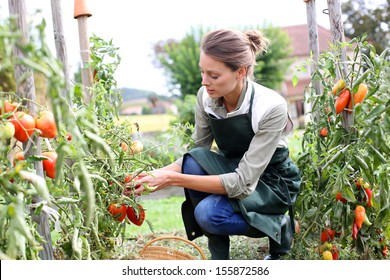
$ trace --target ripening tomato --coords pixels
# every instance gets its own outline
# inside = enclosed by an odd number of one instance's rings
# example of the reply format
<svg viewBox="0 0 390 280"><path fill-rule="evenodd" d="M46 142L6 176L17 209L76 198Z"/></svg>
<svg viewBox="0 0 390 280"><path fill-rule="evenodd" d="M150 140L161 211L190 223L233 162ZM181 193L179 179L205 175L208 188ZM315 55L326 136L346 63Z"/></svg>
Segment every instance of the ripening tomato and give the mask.
<svg viewBox="0 0 390 280"><path fill-rule="evenodd" d="M44 138L50 138L48 139L54 138L57 134L57 129L54 116L53 113L47 110L46 110L39 112L35 119L35 128L39 130L39 135Z"/></svg>
<svg viewBox="0 0 390 280"><path fill-rule="evenodd" d="M346 84L344 79L341 79L336 82L336 83L332 88L332 89L331 93L336 96L341 91L346 87Z"/></svg>
<svg viewBox="0 0 390 280"><path fill-rule="evenodd" d="M123 142L120 144L122 150L126 153L127 152L129 148L128 144L127 144Z"/></svg>
<svg viewBox="0 0 390 280"><path fill-rule="evenodd" d="M126 212L127 208L125 204L118 205L115 203L111 203L108 207L108 211L117 221L122 222L125 218L126 216Z"/></svg>
<svg viewBox="0 0 390 280"><path fill-rule="evenodd" d="M143 223L145 219L145 211L141 205L138 205L138 210L137 210L132 207L131 206L127 207L127 216L130 221L134 224L138 226L141 226Z"/></svg>
<svg viewBox="0 0 390 280"><path fill-rule="evenodd" d="M9 139L13 137L15 133L15 129L14 125L11 122L7 121L3 121L5 122L0 122L0 139L4 139L5 140Z"/></svg>
<svg viewBox="0 0 390 280"><path fill-rule="evenodd" d="M30 115L26 113L21 111L18 111L14 113L14 115L9 119L12 124L13 124L15 128L15 132L14 136L18 141L22 142L26 142L35 130L35 122L34 118Z"/></svg>
<svg viewBox="0 0 390 280"><path fill-rule="evenodd" d="M13 112L19 105L18 103L9 101L10 100L5 100L4 102L0 101L0 114L2 114L2 110L4 106L4 113L11 112Z"/></svg>
<svg viewBox="0 0 390 280"><path fill-rule="evenodd" d="M355 183L357 187L357 189L361 190L360 189L362 188L360 187L364 185L364 183L363 178L359 177L356 181Z"/></svg>
<svg viewBox="0 0 390 280"><path fill-rule="evenodd" d="M136 140L134 141L133 141L131 145L129 150L129 154L131 155L139 153L143 151L143 143L141 141L137 140Z"/></svg>
<svg viewBox="0 0 390 280"><path fill-rule="evenodd" d="M56 164L57 156L58 156L56 152L45 152L41 155L46 157L49 158L42 161L43 165L43 168L47 176L53 179L55 179L56 171Z"/></svg>

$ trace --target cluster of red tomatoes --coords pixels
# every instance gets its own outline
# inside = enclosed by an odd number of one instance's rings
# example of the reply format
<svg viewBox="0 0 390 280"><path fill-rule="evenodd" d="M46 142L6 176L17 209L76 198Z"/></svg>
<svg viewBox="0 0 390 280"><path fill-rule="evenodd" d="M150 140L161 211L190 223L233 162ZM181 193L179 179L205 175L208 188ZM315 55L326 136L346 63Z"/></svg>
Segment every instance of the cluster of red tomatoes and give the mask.
<svg viewBox="0 0 390 280"><path fill-rule="evenodd" d="M138 226L142 225L145 219L145 212L144 208L140 205L137 205L138 209L134 207L130 206L128 206L125 204L121 204L111 203L108 208L108 212L117 220L121 222L127 217L129 221Z"/></svg>
<svg viewBox="0 0 390 280"><path fill-rule="evenodd" d="M5 114L10 115L1 119L0 126L0 139L10 139L13 137L22 143L27 142L35 131L40 137L50 139L57 136L57 128L54 116L49 110L42 110L34 117L29 113L19 110L20 104L16 102L12 102L8 100L5 100L0 102L0 115ZM42 156L47 158L42 161L44 170L47 176L54 179L55 177L55 168L57 157L57 153L53 151L49 151L42 153ZM16 160L24 160L24 156L23 152L15 153L14 164Z"/></svg>
<svg viewBox="0 0 390 280"><path fill-rule="evenodd" d="M136 206L131 206L121 202L111 202L107 209L108 211L114 219L120 222L123 222L127 215L128 221L129 221L138 226L142 225L145 219L145 209L140 204L136 204ZM124 178L123 183L126 184L130 182L139 178L138 176L134 177L129 174L125 174ZM127 187L123 193L125 195L129 195L130 189Z"/></svg>

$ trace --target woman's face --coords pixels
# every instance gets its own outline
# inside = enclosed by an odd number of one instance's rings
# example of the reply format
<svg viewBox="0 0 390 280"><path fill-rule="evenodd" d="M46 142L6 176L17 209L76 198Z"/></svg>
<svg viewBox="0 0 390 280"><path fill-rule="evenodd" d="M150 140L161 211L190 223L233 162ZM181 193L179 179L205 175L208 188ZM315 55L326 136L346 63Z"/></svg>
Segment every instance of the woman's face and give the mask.
<svg viewBox="0 0 390 280"><path fill-rule="evenodd" d="M242 89L242 75L241 70L233 71L222 62L215 59L201 52L200 56L199 65L202 77L202 85L205 86L208 93L211 98L219 98L232 93L235 94L240 94Z"/></svg>

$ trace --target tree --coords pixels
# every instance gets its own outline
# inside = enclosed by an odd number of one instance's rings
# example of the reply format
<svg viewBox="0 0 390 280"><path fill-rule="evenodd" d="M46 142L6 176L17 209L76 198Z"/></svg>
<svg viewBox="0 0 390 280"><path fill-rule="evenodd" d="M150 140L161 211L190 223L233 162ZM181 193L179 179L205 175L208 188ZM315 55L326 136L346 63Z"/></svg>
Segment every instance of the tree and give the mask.
<svg viewBox="0 0 390 280"><path fill-rule="evenodd" d="M369 3L372 1L362 0L348 0L348 2L342 4L342 8L344 19L345 36L352 38L367 34L367 39L376 49L377 53L381 53L389 45L390 39L389 27L390 17L390 0L381 0L382 3L374 7Z"/></svg>
<svg viewBox="0 0 390 280"><path fill-rule="evenodd" d="M167 76L170 89L173 92L179 92L182 98L189 94L196 94L201 84L201 76L199 72L198 60L200 53L199 47L201 38L205 31L201 28L192 28L190 32L186 34L184 38L180 41L176 41L173 39L169 39L166 41L159 41L154 47L156 65L164 70L166 76Z"/></svg>

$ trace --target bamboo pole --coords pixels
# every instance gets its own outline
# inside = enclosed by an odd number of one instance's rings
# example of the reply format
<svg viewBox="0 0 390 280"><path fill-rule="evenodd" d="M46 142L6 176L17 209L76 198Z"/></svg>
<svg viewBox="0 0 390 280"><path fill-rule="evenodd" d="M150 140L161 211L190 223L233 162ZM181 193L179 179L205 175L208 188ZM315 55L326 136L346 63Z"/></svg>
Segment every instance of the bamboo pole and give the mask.
<svg viewBox="0 0 390 280"><path fill-rule="evenodd" d="M37 110L34 79L32 70L20 63L16 63L14 66L15 78L17 87L16 90L17 95L22 98L29 111L30 114L34 116L37 114ZM51 234L48 215L45 211L41 211L39 216L33 216L34 220L38 225L37 232L41 235L45 242L42 242L43 249L39 254L40 258L46 260L53 259L53 251L51 238ZM22 35L20 44L23 45L28 43L28 30L26 20L26 14L27 14L25 2L24 0L9 0L9 14L17 17L17 28L21 31ZM36 136L33 136L32 141L34 142L32 146L29 141L23 144L26 157L33 154L41 154L41 148L40 137ZM42 161L35 161L34 165L37 175L43 177L43 168ZM23 59L24 55L22 51L18 46L14 46L13 50L16 58ZM38 196L34 196L32 200L33 204L40 202L42 199Z"/></svg>
<svg viewBox="0 0 390 280"><path fill-rule="evenodd" d="M80 52L82 63L81 67L83 88L85 100L86 104L90 101L91 97L91 92L90 90L93 84L93 80L92 69L87 67L87 65L90 61L90 51L88 29L87 20L88 22L88 17L92 16L92 14L89 10L87 6L87 0L75 0L74 9L74 18L77 19L78 25L79 36Z"/></svg>
<svg viewBox="0 0 390 280"><path fill-rule="evenodd" d="M71 89L72 88L71 83L71 74L68 62L68 58L66 42L64 33L63 24L61 2L61 0L51 0L51 4L53 24L54 39L55 43L57 58L62 62L65 81L65 89L62 90L62 96L67 100L70 105L72 104Z"/></svg>
<svg viewBox="0 0 390 280"><path fill-rule="evenodd" d="M342 13L340 0L327 0L329 15L330 23L330 27L332 35L332 43L335 44L345 41L345 37L343 23L341 19ZM346 48L344 47L340 49L341 53L340 62L341 74L338 70L336 73L337 79L340 79L347 76L346 53ZM351 114L349 114L344 110L342 114L342 124L344 128L348 131L350 131L351 126L353 119Z"/></svg>

